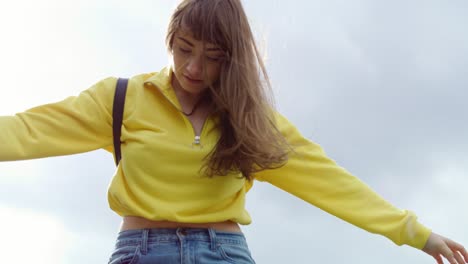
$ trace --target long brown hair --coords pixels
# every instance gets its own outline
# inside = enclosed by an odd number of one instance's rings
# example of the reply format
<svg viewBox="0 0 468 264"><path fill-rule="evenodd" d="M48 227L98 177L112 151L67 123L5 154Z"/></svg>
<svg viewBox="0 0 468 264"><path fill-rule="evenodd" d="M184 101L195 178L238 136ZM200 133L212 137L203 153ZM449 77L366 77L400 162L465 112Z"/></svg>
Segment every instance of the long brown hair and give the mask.
<svg viewBox="0 0 468 264"><path fill-rule="evenodd" d="M206 175L211 177L216 175L223 176L232 173L242 173L242 177L252 180L254 172L266 169L273 169L281 166L288 160L289 145L278 129L275 122L275 105L270 82L264 64L257 47L246 15L240 0L182 0L171 17L166 38L167 48L171 51L175 32L182 28L189 30L197 40L214 44L222 48L225 54L221 69L219 80L210 87L212 105L219 117L220 138L215 147L205 159L209 159L203 167Z"/></svg>

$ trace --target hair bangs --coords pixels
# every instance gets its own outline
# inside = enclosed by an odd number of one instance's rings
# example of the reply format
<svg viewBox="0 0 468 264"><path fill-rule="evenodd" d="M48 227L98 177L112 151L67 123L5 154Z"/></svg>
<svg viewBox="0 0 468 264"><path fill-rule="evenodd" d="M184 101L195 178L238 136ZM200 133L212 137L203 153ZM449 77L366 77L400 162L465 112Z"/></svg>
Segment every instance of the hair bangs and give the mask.
<svg viewBox="0 0 468 264"><path fill-rule="evenodd" d="M219 47L224 51L228 53L231 53L230 40L227 33L226 23L222 19L227 14L223 14L223 8L219 8L217 4L210 4L206 1L192 1L181 9L175 24L175 30L179 29L190 32L196 40L215 45ZM219 5L222 1L218 1Z"/></svg>

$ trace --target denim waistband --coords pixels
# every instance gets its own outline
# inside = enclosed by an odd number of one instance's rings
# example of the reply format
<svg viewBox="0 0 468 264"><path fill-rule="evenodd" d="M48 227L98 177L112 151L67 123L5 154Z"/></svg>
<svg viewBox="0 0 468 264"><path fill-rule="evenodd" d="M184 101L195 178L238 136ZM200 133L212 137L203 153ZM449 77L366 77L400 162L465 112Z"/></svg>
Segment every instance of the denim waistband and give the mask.
<svg viewBox="0 0 468 264"><path fill-rule="evenodd" d="M213 250L216 248L217 244L235 244L246 247L247 245L246 238L242 232L233 232L221 231L210 228L152 228L150 229L139 229L120 231L118 234L116 245L117 248L132 245L140 245L141 249L145 251L149 243L169 243L183 240L190 241L202 241L209 242Z"/></svg>

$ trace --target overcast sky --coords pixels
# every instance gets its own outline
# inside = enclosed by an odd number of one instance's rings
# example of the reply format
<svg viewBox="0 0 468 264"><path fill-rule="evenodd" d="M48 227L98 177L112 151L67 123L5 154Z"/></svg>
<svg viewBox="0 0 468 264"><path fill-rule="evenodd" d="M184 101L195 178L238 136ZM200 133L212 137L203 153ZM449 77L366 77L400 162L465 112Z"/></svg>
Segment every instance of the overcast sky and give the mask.
<svg viewBox="0 0 468 264"><path fill-rule="evenodd" d="M278 108L309 138L320 144L331 157L398 207L416 212L421 222L438 232L468 246L467 176L468 166L468 2L463 0L437 1L338 1L294 0L286 1L243 1L260 45L268 56L267 65L277 97ZM164 32L175 1L168 0L100 1L46 0L42 1L24 0L12 1L0 0L0 66L1 78L0 115L11 115L36 105L57 101L86 89L99 80L109 76L128 77L139 73L158 71L169 62L164 45ZM28 161L0 163L0 243L2 262L54 264L105 263L112 251L121 219L108 208L106 192L115 168L110 154L100 150L92 153ZM247 207L253 218L253 224L243 227L253 256L259 264L268 263L383 263L436 263L430 256L407 246L398 247L384 237L368 233L320 210L266 183L256 182L247 199Z"/></svg>

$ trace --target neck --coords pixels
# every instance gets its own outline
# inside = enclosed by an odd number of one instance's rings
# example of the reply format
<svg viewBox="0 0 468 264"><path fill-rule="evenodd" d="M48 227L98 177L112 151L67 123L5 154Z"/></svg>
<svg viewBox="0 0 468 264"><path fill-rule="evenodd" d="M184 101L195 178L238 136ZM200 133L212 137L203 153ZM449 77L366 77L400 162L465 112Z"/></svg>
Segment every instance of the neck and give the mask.
<svg viewBox="0 0 468 264"><path fill-rule="evenodd" d="M205 98L203 98L207 95L208 91L201 92L196 94L190 93L186 91L182 88L177 80L178 79L174 76L171 81L174 91L179 102L182 108L181 110L186 116L191 115L198 109L196 108L202 107L202 104L204 104Z"/></svg>
<svg viewBox="0 0 468 264"><path fill-rule="evenodd" d="M196 93L192 93L188 92L181 87L180 84L175 76L172 77L171 83L174 89L175 93L179 100L179 101L183 101L189 103L194 103L198 102L200 98L204 96L205 92Z"/></svg>

